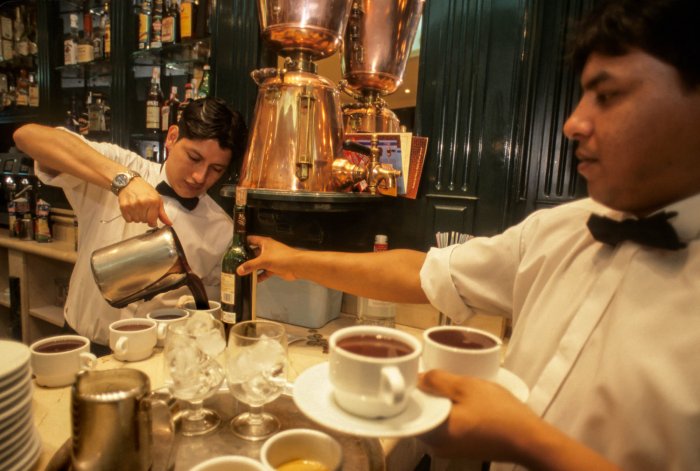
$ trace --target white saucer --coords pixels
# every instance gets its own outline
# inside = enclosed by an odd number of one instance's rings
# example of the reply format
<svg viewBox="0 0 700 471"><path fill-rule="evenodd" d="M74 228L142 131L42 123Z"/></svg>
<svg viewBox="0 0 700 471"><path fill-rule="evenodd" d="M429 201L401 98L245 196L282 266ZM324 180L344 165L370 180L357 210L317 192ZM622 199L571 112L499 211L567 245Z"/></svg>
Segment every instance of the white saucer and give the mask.
<svg viewBox="0 0 700 471"><path fill-rule="evenodd" d="M2 380L18 371L20 368L24 368L28 366L30 358L30 349L25 345L16 341L0 340L0 358L3 358L3 362L0 365L0 380Z"/></svg>
<svg viewBox="0 0 700 471"><path fill-rule="evenodd" d="M495 382L509 391L518 399L523 402L526 402L529 396L529 389L525 382L519 377L505 368L500 368L495 380Z"/></svg>
<svg viewBox="0 0 700 471"><path fill-rule="evenodd" d="M307 369L298 377L294 384L293 397L295 404L306 416L324 426L335 431L373 438L415 436L431 430L441 424L447 417L451 408L451 401L445 398L429 395L417 389L412 394L405 411L396 416L383 419L368 419L353 415L343 410L336 404L328 376L329 367L327 361Z"/></svg>

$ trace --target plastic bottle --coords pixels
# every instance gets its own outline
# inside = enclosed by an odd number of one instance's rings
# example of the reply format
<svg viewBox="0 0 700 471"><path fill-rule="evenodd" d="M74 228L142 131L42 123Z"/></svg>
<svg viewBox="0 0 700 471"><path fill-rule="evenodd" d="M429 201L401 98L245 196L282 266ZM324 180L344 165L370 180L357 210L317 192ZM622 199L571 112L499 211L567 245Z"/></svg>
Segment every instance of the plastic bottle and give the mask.
<svg viewBox="0 0 700 471"><path fill-rule="evenodd" d="M395 303L376 300L368 298L360 297L358 300L358 323L368 325L378 325L388 327L395 327L396 307ZM373 252L388 251L388 237L383 234L379 234L375 236Z"/></svg>

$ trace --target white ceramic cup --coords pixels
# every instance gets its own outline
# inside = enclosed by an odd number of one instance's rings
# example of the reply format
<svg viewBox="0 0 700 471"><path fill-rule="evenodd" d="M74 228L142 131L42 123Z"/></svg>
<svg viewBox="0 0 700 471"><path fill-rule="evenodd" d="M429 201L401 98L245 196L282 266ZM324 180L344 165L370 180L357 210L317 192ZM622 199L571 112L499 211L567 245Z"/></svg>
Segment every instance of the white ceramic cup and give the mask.
<svg viewBox="0 0 700 471"><path fill-rule="evenodd" d="M141 318L130 318L113 322L109 327L110 337L110 347L114 353L116 359L122 361L138 361L143 360L151 356L157 343L157 322L151 319Z"/></svg>
<svg viewBox="0 0 700 471"><path fill-rule="evenodd" d="M263 464L251 458L237 455L224 455L218 457L212 458L200 463L193 467L190 471L273 471L265 468Z"/></svg>
<svg viewBox="0 0 700 471"><path fill-rule="evenodd" d="M321 465L329 471L339 471L342 466L343 458L341 445L331 436L320 431L302 428L286 430L275 434L263 444L260 454L262 463L270 469L278 469L283 465L288 465L284 469L291 471L299 471L309 469L318 469L318 466L311 468L311 463Z"/></svg>
<svg viewBox="0 0 700 471"><path fill-rule="evenodd" d="M178 303L178 307L184 309L190 313L190 316L194 315L196 312L201 313L206 313L210 314L213 318L217 320L221 320L221 306L220 302L211 300L209 302L210 309L197 309L194 301L191 296L189 296L181 299Z"/></svg>
<svg viewBox="0 0 700 471"><path fill-rule="evenodd" d="M422 344L411 335L396 329L384 327L359 325L338 330L329 337L329 375L336 403L343 409L352 414L368 418L390 417L401 413L406 407L416 384L420 357L422 350ZM386 353L387 344L392 349L398 346L405 354L398 356L384 356L378 352ZM374 351L375 355L370 354L370 350Z"/></svg>
<svg viewBox="0 0 700 471"><path fill-rule="evenodd" d="M169 326L174 323L183 322L190 314L187 310L179 308L159 308L161 309L156 309L148 313L146 317L157 322L157 347L163 347Z"/></svg>
<svg viewBox="0 0 700 471"><path fill-rule="evenodd" d="M423 366L424 370L437 369L442 369L457 375L473 376L485 379L492 379L497 375L500 367L502 341L496 336L486 331L469 327L455 326L437 326L425 330L423 334Z"/></svg>
<svg viewBox="0 0 700 471"><path fill-rule="evenodd" d="M96 357L90 351L90 342L88 338L76 335L61 335L43 339L35 342L30 346L32 368L37 384L42 386L55 387L67 386L74 383L77 374L80 370L93 368L96 362Z"/></svg>

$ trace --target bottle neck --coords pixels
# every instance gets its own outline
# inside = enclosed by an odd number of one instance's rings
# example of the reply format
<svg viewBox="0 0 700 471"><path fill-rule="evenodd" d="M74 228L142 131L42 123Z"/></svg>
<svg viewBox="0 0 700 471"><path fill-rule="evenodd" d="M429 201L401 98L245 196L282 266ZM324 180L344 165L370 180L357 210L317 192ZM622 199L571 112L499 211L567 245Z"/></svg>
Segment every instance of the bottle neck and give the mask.
<svg viewBox="0 0 700 471"><path fill-rule="evenodd" d="M246 206L235 205L234 210L234 229L233 240L234 244L239 245L245 244L246 238Z"/></svg>

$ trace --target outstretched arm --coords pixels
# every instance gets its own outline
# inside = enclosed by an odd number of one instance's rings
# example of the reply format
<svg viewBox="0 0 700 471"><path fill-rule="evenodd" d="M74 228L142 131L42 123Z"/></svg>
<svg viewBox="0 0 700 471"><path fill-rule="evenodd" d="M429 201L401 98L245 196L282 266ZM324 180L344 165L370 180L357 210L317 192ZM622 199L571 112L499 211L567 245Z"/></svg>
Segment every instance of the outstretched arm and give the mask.
<svg viewBox="0 0 700 471"><path fill-rule="evenodd" d="M551 425L545 422L505 389L494 383L471 377L458 376L439 370L432 370L420 376L419 387L424 391L449 398L454 404L446 422L436 429L421 437L433 450L437 456L466 457L485 460L514 462L525 466L529 469L559 471L585 471L590 470L619 471L619 468L594 451L569 437Z"/></svg>
<svg viewBox="0 0 700 471"><path fill-rule="evenodd" d="M104 156L76 136L61 130L36 124L27 124L16 130L13 136L17 147L38 162L40 166L50 172L66 173L103 188L110 189L112 180L115 175L126 170L124 166ZM164 224L172 224L164 210L161 197L153 187L141 178L135 178L118 194L119 202L123 217L128 222L147 222L150 226L155 227L159 218Z"/></svg>
<svg viewBox="0 0 700 471"><path fill-rule="evenodd" d="M310 251L291 248L270 238L250 235L247 240L249 244L256 246L256 258L239 266L239 274L246 274L256 270L265 270L264 274L260 275L259 280L275 275L287 280L306 279L323 285L327 287L352 294L386 301L410 303L428 303L421 287L419 273L425 258L425 253L409 250L391 250L383 252L355 253Z"/></svg>

